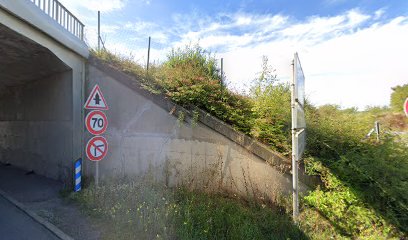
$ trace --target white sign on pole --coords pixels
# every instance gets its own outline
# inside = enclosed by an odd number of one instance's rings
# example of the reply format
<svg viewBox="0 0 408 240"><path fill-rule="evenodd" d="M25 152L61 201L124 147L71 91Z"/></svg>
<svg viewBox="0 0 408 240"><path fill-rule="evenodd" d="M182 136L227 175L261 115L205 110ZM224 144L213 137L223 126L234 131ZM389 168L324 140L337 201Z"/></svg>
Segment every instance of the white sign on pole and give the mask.
<svg viewBox="0 0 408 240"><path fill-rule="evenodd" d="M304 110L305 96L305 79L303 71L297 53L295 53L293 63L293 75L291 89L291 98L292 120L292 170L293 200L293 218L296 223L299 212L299 207L298 194L299 190L298 183L298 174L299 162L305 149L306 141L306 123Z"/></svg>
<svg viewBox="0 0 408 240"><path fill-rule="evenodd" d="M295 119L297 119L293 122L294 123L293 128L298 129L305 128L306 126L305 115L304 111L305 95L305 79L298 55L299 54L295 53L294 62L294 73L292 86L293 88L292 101L294 102L295 106Z"/></svg>

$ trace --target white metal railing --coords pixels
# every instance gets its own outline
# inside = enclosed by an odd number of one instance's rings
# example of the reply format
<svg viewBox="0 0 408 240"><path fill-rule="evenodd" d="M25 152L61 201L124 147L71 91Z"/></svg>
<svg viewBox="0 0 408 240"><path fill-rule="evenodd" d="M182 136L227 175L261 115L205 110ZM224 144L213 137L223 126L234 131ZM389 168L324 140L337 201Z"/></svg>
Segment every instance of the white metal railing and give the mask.
<svg viewBox="0 0 408 240"><path fill-rule="evenodd" d="M77 18L66 8L57 0L29 0L63 27L81 40L83 40L84 34L84 24Z"/></svg>

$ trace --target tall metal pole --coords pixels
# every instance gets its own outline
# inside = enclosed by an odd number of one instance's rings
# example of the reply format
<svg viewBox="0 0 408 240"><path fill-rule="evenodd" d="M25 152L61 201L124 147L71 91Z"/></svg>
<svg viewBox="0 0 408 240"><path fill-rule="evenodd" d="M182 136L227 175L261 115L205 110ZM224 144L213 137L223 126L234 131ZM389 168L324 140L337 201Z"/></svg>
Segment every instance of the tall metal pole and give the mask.
<svg viewBox="0 0 408 240"><path fill-rule="evenodd" d="M151 41L151 37L149 36L148 44L148 48L147 63L147 67L146 65L147 73L148 73L149 68L150 54L150 49Z"/></svg>
<svg viewBox="0 0 408 240"><path fill-rule="evenodd" d="M95 186L98 187L99 185L99 161L95 162Z"/></svg>
<svg viewBox="0 0 408 240"><path fill-rule="evenodd" d="M99 186L99 162L96 162L95 165L95 185L96 187ZM101 39L100 32L100 11L98 11L98 53L100 50Z"/></svg>
<svg viewBox="0 0 408 240"><path fill-rule="evenodd" d="M223 58L221 58L221 86L224 86L224 78L223 80L224 75L223 72L224 74L223 67Z"/></svg>
<svg viewBox="0 0 408 240"><path fill-rule="evenodd" d="M100 11L98 11L98 51L100 51L100 38L101 40L100 31Z"/></svg>
<svg viewBox="0 0 408 240"><path fill-rule="evenodd" d="M292 123L292 188L293 215L293 219L296 224L298 220L299 211L298 192L298 157L297 153L298 151L298 147L296 139L297 126L296 121L297 117L296 100L295 83L296 83L295 75L296 63L295 59L296 59L296 55L295 54L295 58L292 63L292 71L293 69L291 92L292 97L291 98Z"/></svg>

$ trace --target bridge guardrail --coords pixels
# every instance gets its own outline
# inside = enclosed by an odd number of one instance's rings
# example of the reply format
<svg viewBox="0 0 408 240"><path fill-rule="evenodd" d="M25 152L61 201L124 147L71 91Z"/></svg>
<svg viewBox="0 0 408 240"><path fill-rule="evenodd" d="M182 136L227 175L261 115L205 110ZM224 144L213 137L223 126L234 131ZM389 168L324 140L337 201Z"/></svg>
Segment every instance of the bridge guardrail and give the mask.
<svg viewBox="0 0 408 240"><path fill-rule="evenodd" d="M29 0L42 10L42 11L48 15L53 19L59 24L71 33L83 41L84 35L84 27L85 25L66 8L57 0Z"/></svg>

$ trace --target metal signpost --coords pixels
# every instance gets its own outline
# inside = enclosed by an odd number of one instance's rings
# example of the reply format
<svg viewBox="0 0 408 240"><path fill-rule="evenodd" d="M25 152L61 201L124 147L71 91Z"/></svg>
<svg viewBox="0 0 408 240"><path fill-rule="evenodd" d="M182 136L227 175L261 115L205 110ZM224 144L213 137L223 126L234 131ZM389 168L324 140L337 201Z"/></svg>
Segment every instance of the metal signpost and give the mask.
<svg viewBox="0 0 408 240"><path fill-rule="evenodd" d="M105 133L107 128L108 122L107 118L105 114L102 110L108 110L109 108L100 88L97 83L92 90L83 108L93 110L86 115L85 122L86 128L92 135L96 135L87 142L85 149L86 155L89 160L95 162L95 185L98 186L99 182L99 161L103 159L107 155L108 149L108 143L105 137L99 135Z"/></svg>
<svg viewBox="0 0 408 240"><path fill-rule="evenodd" d="M292 123L292 183L293 187L292 191L293 199L293 218L296 223L299 213L299 206L298 195L299 191L298 180L298 175L299 161L301 158L305 148L306 142L306 124L304 111L305 89L304 90L305 79L298 55L299 54L295 53L293 63L293 75L291 87L291 101Z"/></svg>

